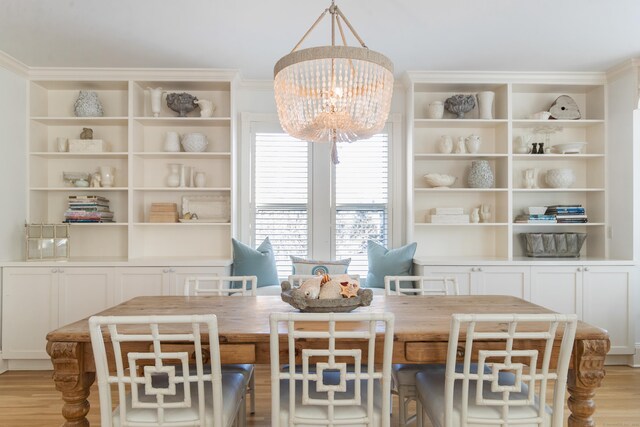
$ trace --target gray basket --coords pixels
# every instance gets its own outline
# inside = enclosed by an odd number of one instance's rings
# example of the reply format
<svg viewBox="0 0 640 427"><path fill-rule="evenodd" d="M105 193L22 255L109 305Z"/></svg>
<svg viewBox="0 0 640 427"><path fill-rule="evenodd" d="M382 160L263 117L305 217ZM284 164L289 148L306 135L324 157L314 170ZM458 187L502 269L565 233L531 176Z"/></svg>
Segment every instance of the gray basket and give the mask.
<svg viewBox="0 0 640 427"><path fill-rule="evenodd" d="M521 234L525 248L525 252L528 257L579 257L582 246L587 236L587 233L523 233Z"/></svg>

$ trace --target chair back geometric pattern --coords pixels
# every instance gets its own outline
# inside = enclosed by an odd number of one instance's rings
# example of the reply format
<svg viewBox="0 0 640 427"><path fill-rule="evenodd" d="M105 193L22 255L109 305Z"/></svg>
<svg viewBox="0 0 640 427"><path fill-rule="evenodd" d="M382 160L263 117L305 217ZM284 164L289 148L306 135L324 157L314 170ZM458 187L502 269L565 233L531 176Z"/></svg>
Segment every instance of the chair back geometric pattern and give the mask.
<svg viewBox="0 0 640 427"><path fill-rule="evenodd" d="M223 425L223 407L217 322L216 315L128 316L90 317L89 322L99 393L102 426L113 426L111 385L116 386L119 403L119 425L123 427L147 425L178 426L206 426L205 422L218 426ZM201 337L209 337L211 372L205 374ZM145 423L128 421L127 413L129 409L148 413L145 417L153 420ZM163 343L189 343L189 351L163 351ZM148 351L126 352L127 342L148 342ZM213 420L205 420L205 396L213 397ZM197 406L198 412L191 411L189 420L176 420L176 414ZM110 374L107 355L107 346L115 360L115 374ZM176 360L182 367L182 374L176 375ZM195 368L190 371L189 364L194 362L195 357ZM128 393L131 407L126 404ZM122 356L126 354L126 365Z"/></svg>
<svg viewBox="0 0 640 427"><path fill-rule="evenodd" d="M319 277L316 275L289 275L287 279L287 280L291 285L293 287L298 287L308 279ZM348 274L351 279L360 281L360 275L358 274Z"/></svg>
<svg viewBox="0 0 640 427"><path fill-rule="evenodd" d="M459 295L459 289L456 277L419 276L385 276L385 295Z"/></svg>
<svg viewBox="0 0 640 427"><path fill-rule="evenodd" d="M393 345L394 317L392 313L272 313L270 317L270 354L271 360L272 426L280 426L280 380L288 380L289 412L289 426L304 425L336 426L341 425L374 425L374 411L381 410L377 416L384 426L389 426L390 402L391 365ZM280 370L280 332L287 335L288 369ZM351 406L366 408L357 418L336 417L336 409ZM383 359L381 364L375 364L376 344L376 334L384 333ZM296 415L308 405L320 406L322 415L316 414L311 423L309 418ZM363 347L357 348L347 348L339 342L346 339L362 342ZM375 395L382 399L374 408ZM301 360L301 368L296 359L296 354ZM317 322L311 326L306 322ZM375 387L382 392L376 394ZM306 347L304 343L314 343ZM367 349L363 356L362 348Z"/></svg>
<svg viewBox="0 0 640 427"><path fill-rule="evenodd" d="M184 291L184 296L188 296L192 295L197 296L209 295L224 296L234 295L249 296L256 296L257 276L193 276L185 278Z"/></svg>
<svg viewBox="0 0 640 427"><path fill-rule="evenodd" d="M455 387L461 387L461 426L488 424L486 419L473 418L468 409L470 387L475 387L475 406L490 406L499 410L499 421L492 419L490 425L546 425L547 386L553 385L552 408L552 426L561 427L563 423L564 398L569 364L577 325L576 315L549 314L453 314L451 324L445 378L445 427L454 427L452 421ZM534 417L509 419L510 408L523 406L537 407ZM556 369L552 369L552 354L557 333L562 333L562 339L557 359ZM456 367L459 339L464 339L464 364L460 373L460 366ZM476 347L480 341L492 341L491 349L483 350ZM472 368L473 360L477 361L477 367ZM510 381L505 381L505 374L509 377Z"/></svg>

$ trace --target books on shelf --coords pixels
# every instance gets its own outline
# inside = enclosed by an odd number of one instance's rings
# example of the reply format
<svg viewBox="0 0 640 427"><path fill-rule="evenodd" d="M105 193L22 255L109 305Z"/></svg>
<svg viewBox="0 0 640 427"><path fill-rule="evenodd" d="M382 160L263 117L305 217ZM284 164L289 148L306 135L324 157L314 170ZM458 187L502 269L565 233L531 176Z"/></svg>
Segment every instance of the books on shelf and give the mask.
<svg viewBox="0 0 640 427"><path fill-rule="evenodd" d="M530 223L528 224L537 223L556 223L557 221L555 215L539 214L532 214L528 215L524 214L522 215L518 215L515 219L515 223Z"/></svg>
<svg viewBox="0 0 640 427"><path fill-rule="evenodd" d="M581 205L577 204L578 205L559 205L549 206L546 210L545 214L537 215L518 215L515 219L515 223L547 223L570 224L576 224L587 223L588 220L585 208Z"/></svg>
<svg viewBox="0 0 640 427"><path fill-rule="evenodd" d="M114 222L114 214L109 207L109 200L102 196L90 195L73 195L68 197L68 208L64 215L64 222L69 223L95 223Z"/></svg>

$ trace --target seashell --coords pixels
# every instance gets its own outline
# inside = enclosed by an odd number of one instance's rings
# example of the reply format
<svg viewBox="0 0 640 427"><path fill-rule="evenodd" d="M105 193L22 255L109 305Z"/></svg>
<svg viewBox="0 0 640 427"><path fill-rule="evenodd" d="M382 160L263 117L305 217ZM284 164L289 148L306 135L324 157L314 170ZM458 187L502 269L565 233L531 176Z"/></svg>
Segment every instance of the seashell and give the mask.
<svg viewBox="0 0 640 427"><path fill-rule="evenodd" d="M342 288L339 281L335 280L330 280L321 287L319 295L319 299L336 299L341 298L341 292Z"/></svg>
<svg viewBox="0 0 640 427"><path fill-rule="evenodd" d="M327 274L323 274L321 277L321 285L323 285L330 281L331 281L331 277Z"/></svg>
<svg viewBox="0 0 640 427"><path fill-rule="evenodd" d="M311 278L305 281L298 289L304 294L305 298L310 299L317 299L319 295L321 286L320 281L321 283L321 278L320 277L316 278Z"/></svg>
<svg viewBox="0 0 640 427"><path fill-rule="evenodd" d="M340 282L341 288L341 295L346 298L356 297L359 287L359 283L356 281L348 281L346 282Z"/></svg>

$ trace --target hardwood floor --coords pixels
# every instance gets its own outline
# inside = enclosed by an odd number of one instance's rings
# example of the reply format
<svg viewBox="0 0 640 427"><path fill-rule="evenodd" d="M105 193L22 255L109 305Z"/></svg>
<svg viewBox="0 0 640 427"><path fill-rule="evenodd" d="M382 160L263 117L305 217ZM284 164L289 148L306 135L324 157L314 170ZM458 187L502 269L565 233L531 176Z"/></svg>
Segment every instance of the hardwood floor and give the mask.
<svg viewBox="0 0 640 427"><path fill-rule="evenodd" d="M0 375L0 427L30 427L59 426L63 420L60 411L62 402L60 394L55 390L51 376L51 371L12 371ZM599 427L640 427L640 370L626 367L608 367L603 387L599 389L596 396L597 408L596 422ZM267 366L258 366L256 373L256 415L248 417L248 426L270 426L270 398L269 371ZM89 420L92 426L99 426L99 409L97 388L94 383L90 396L91 410L89 414ZM397 425L396 409L390 425Z"/></svg>

